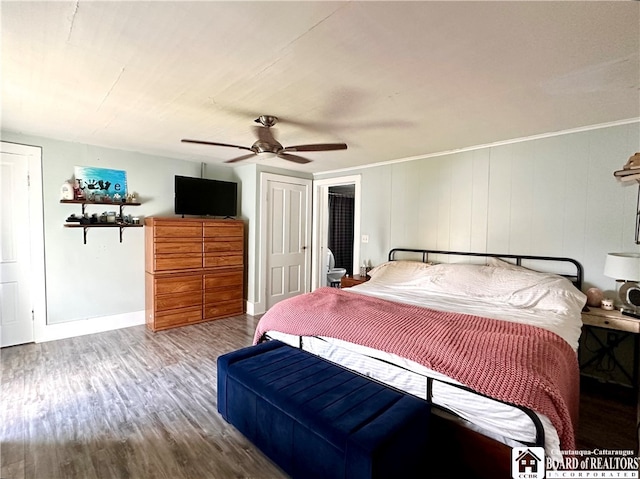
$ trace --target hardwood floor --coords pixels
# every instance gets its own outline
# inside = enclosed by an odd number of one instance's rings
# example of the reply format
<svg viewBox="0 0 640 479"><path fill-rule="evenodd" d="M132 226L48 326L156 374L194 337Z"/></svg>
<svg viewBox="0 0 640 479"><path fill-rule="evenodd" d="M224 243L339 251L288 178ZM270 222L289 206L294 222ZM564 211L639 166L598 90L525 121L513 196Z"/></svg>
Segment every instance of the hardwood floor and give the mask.
<svg viewBox="0 0 640 479"><path fill-rule="evenodd" d="M576 439L578 449L590 450L597 449L621 449L638 451L638 435L635 397L631 389L613 384L605 384L583 377L581 383L580 417Z"/></svg>
<svg viewBox="0 0 640 479"><path fill-rule="evenodd" d="M156 333L147 332L143 326L52 342L7 348L0 351L2 363L2 406L0 426L2 468L0 476L4 479L139 478L278 478L286 476L217 414L216 381L216 360L219 355L250 344L257 320L247 315Z"/></svg>
<svg viewBox="0 0 640 479"><path fill-rule="evenodd" d="M221 419L217 411L216 384L216 359L221 354L250 344L258 319L245 315L152 334L142 326L47 343L23 345L0 350L1 384L0 437L1 479L183 478L255 478L276 479L288 477L231 426ZM579 448L620 448L637 449L635 434L635 403L629 398L613 395L602 387L584 391L578 438Z"/></svg>

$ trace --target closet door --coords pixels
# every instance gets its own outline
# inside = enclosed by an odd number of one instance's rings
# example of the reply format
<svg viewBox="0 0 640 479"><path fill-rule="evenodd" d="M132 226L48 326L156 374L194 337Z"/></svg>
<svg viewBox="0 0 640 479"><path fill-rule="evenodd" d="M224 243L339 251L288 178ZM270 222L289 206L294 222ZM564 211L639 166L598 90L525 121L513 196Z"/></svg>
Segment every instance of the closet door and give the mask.
<svg viewBox="0 0 640 479"><path fill-rule="evenodd" d="M285 180L267 178L266 185L267 236L266 241L266 303L267 309L280 301L309 291L310 275L310 196L311 182L305 179L277 177Z"/></svg>
<svg viewBox="0 0 640 479"><path fill-rule="evenodd" d="M0 285L0 347L10 346L34 341L34 333L31 302L30 279L31 266L30 255L30 243L29 213L28 158L22 155L0 152L0 191L2 191L2 204L0 208Z"/></svg>

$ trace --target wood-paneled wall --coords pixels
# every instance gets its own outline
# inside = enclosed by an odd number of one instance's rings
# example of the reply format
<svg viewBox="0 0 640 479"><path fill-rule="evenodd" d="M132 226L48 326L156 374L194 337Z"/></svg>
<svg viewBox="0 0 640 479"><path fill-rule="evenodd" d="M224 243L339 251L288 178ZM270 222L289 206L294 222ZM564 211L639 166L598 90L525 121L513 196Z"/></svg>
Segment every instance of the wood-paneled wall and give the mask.
<svg viewBox="0 0 640 479"><path fill-rule="evenodd" d="M567 256L578 259L585 268L585 287L596 286L613 293L615 282L602 274L606 253L613 251L639 251L634 238L637 185L623 185L614 178L613 171L620 169L631 155L640 149L640 128L638 122L512 143L430 158L362 169L362 216L361 233L369 235L369 244L362 244L361 259L377 264L385 260L388 250L393 247L426 247L442 249Z"/></svg>

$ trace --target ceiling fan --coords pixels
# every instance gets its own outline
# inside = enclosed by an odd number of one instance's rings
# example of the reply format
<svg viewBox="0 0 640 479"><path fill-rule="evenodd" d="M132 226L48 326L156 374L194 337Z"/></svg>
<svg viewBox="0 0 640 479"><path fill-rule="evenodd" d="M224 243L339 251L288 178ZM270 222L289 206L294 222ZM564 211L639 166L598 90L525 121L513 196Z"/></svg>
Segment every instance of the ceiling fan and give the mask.
<svg viewBox="0 0 640 479"><path fill-rule="evenodd" d="M181 142L218 146L231 147L251 151L251 153L225 161L225 163L232 163L247 159L261 153L269 153L274 154L280 158L302 164L311 162L312 160L296 155L291 154L291 152L304 152L323 151L342 150L347 149L346 143L331 143L309 144L283 147L273 136L271 129L278 121L278 117L267 115L261 115L253 121L262 125L254 127L258 140L255 141L251 147L215 142L186 139L182 139Z"/></svg>

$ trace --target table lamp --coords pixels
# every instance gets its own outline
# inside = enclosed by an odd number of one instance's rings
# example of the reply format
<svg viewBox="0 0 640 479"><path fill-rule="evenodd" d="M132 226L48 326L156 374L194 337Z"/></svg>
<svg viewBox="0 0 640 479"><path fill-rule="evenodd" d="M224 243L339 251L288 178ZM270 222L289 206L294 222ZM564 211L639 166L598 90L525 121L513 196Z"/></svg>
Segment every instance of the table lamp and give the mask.
<svg viewBox="0 0 640 479"><path fill-rule="evenodd" d="M622 310L630 310L637 314L637 307L640 306L640 287L638 283L640 280L640 253L609 253L607 256L604 269L604 275L613 278L622 283L619 289L619 297L622 303Z"/></svg>

